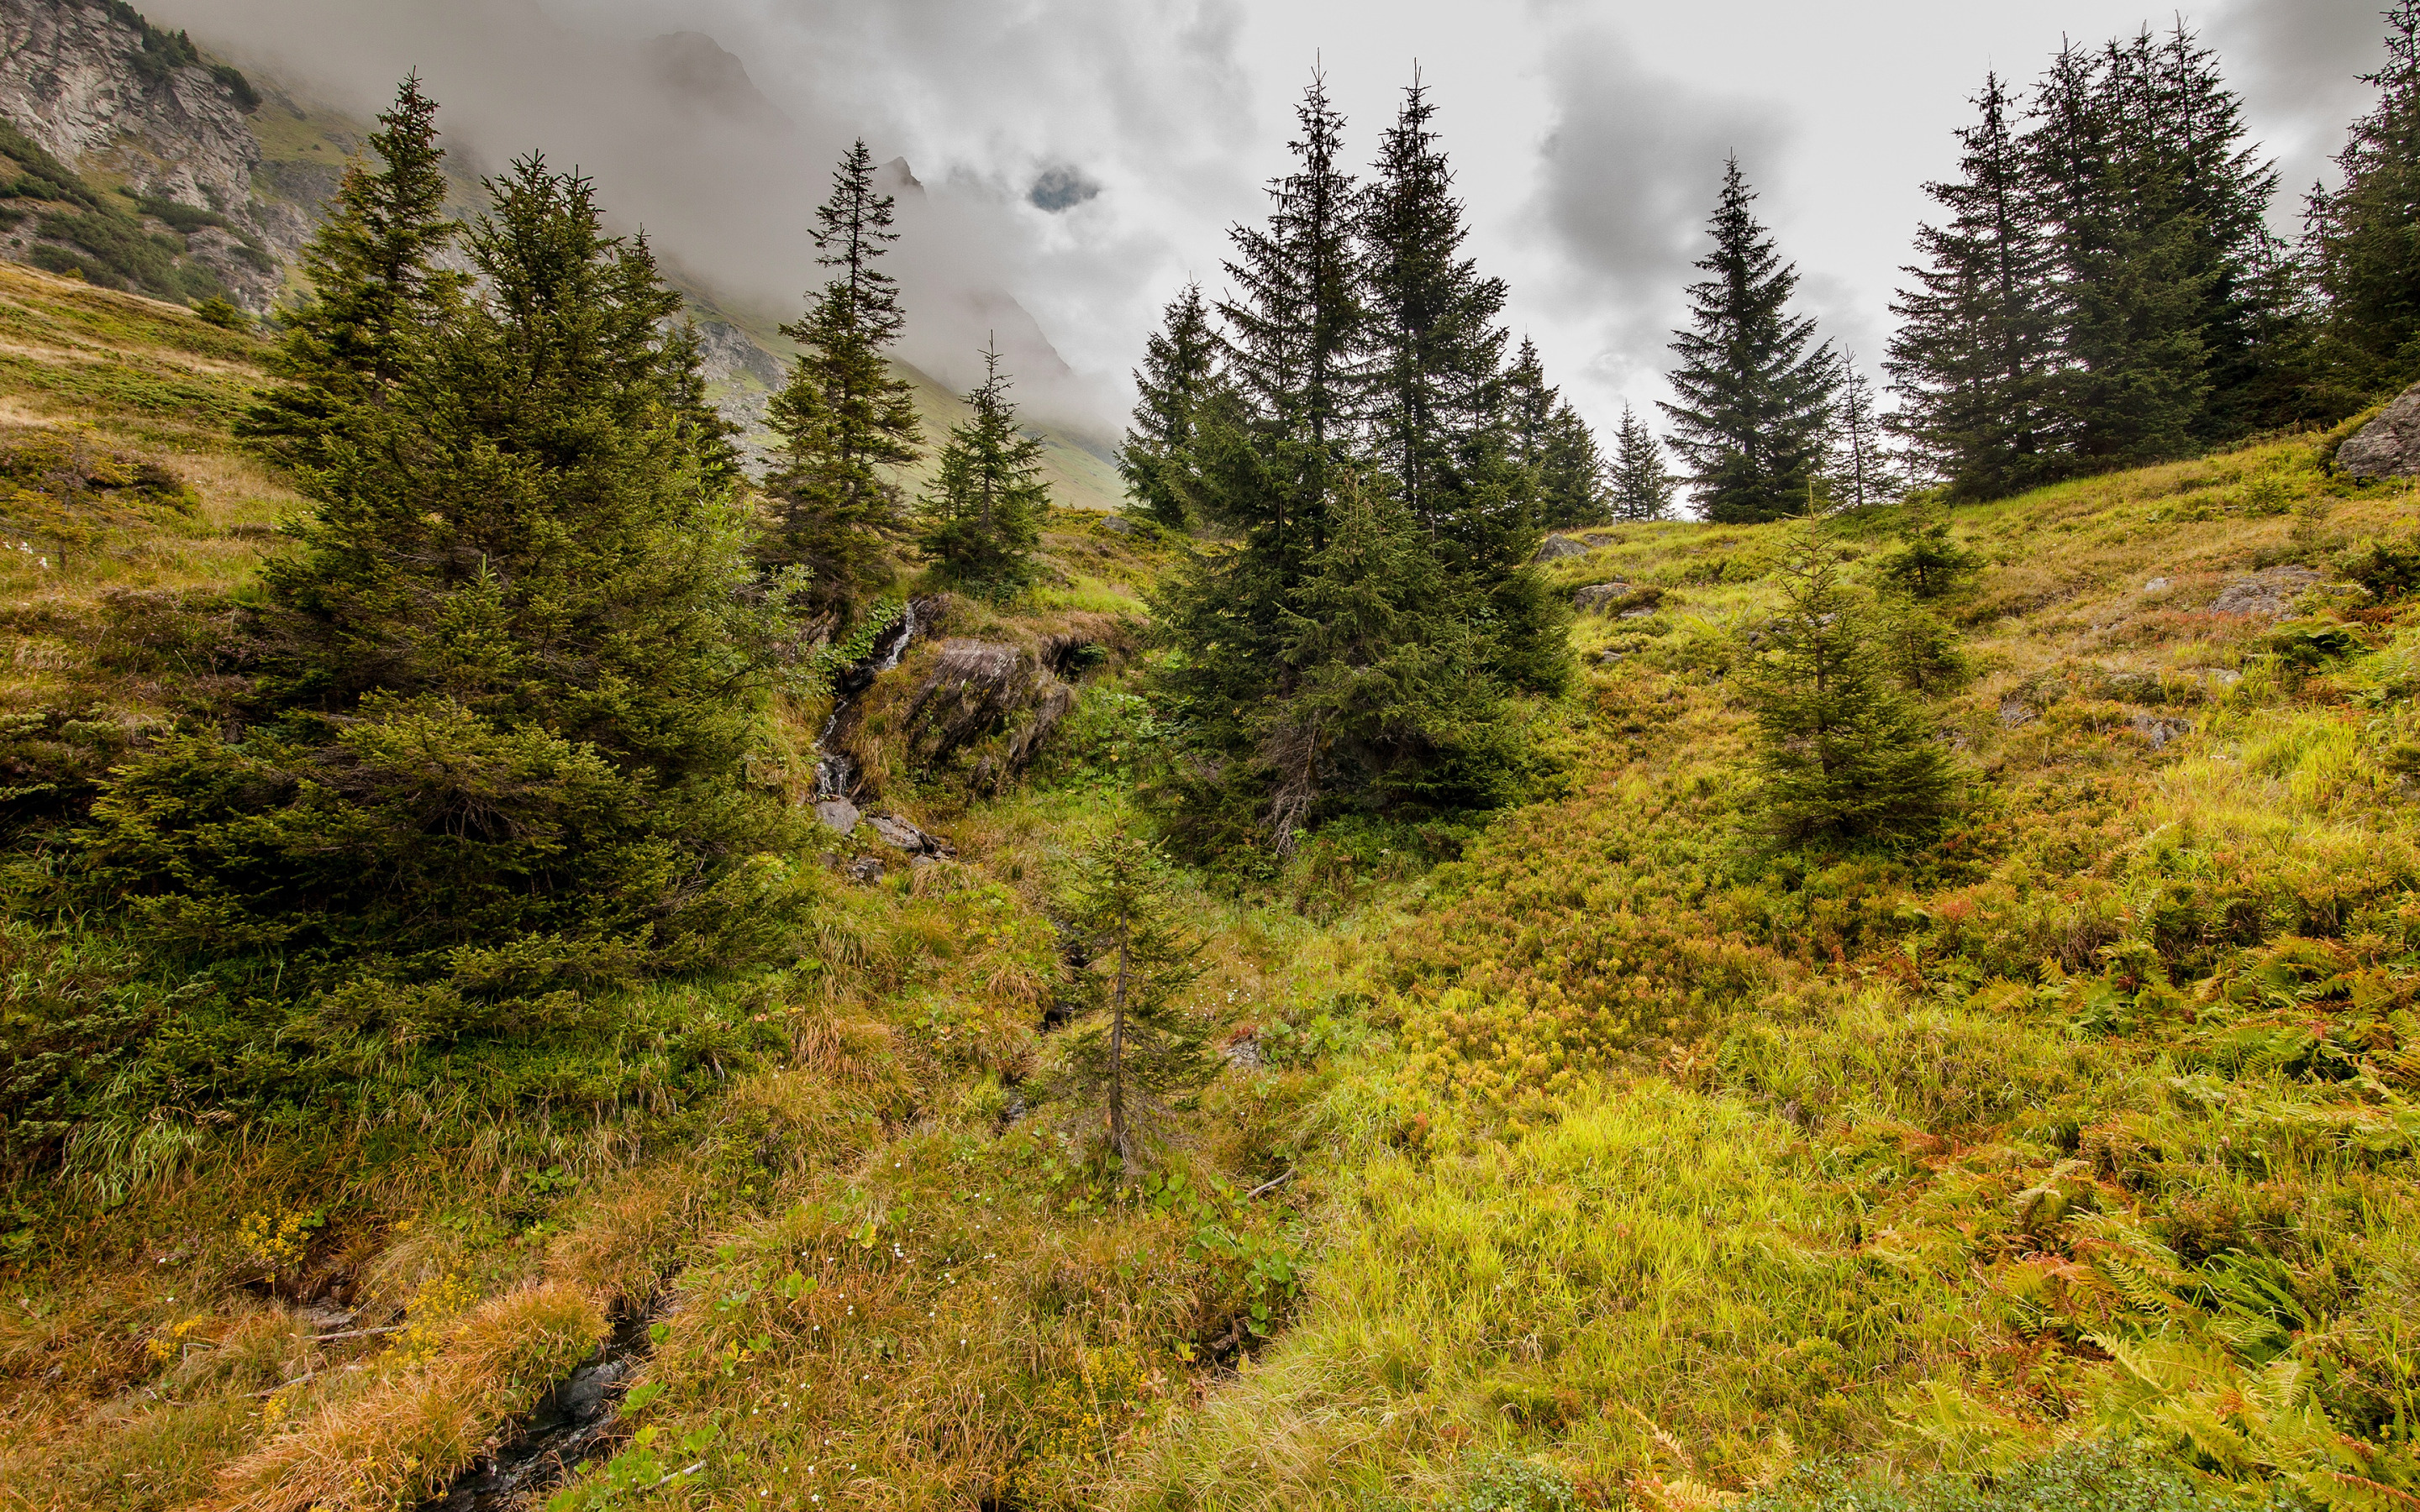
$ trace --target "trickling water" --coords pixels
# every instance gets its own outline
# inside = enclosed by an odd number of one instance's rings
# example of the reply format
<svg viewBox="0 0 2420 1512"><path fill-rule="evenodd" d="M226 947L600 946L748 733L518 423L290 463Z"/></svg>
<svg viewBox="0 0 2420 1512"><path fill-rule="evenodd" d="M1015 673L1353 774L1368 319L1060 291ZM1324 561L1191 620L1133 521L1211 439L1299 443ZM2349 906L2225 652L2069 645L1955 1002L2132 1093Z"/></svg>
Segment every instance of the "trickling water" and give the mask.
<svg viewBox="0 0 2420 1512"><path fill-rule="evenodd" d="M815 743L820 753L828 744L845 711L878 674L897 668L918 627L913 600L904 605L901 619L876 638L866 658L843 671L834 680L834 707ZM854 762L846 754L835 751L818 755L814 795L816 801L847 797L856 785L857 773Z"/></svg>

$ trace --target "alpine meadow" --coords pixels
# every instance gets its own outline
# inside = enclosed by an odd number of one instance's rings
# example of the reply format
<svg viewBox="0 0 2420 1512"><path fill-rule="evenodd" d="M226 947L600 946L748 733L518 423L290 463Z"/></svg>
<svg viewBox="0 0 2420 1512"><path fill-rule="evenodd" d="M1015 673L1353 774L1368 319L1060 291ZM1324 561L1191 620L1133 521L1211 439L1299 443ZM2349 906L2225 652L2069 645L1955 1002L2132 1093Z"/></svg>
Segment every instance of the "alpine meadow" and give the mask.
<svg viewBox="0 0 2420 1512"><path fill-rule="evenodd" d="M1892 295L1857 316L1775 134L1620 117L1691 177L1684 218L1630 229L1559 291L1524 247L1585 222L1540 189L1507 239L1480 91L1408 63L1372 119L1335 42L1218 149L1260 154L1224 239L1111 217L1217 195L1218 169L1151 135L1153 78L1117 76L1119 23L1053 1L1014 20L1115 101L1123 150L1161 153L1172 198L1055 144L1011 179L977 160L1054 125L1001 45L997 93L950 84L951 4L917 37L816 17L815 45L908 48L921 122L771 85L795 59L706 35L750 8L625 6L652 41L529 8L397 7L428 52L389 56L390 19L195 1L148 19L119 0L0 0L0 1507L36 1512L2411 1512L2420 1491L2420 0L2369 17L2307 193L2256 131L2258 26L2177 15L1963 73L1917 224L1894 229ZM699 224L722 170L697 155L666 178L577 103L654 134L790 131L818 155L744 179L750 223ZM1276 7L1143 8L1231 104ZM447 47L511 49L563 37L515 99ZM1086 352L1117 332L1123 440L1096 438ZM1572 109L1540 161L1576 174L1598 148ZM768 240L783 252L779 308L743 272ZM384 104L338 106L366 55Z"/></svg>

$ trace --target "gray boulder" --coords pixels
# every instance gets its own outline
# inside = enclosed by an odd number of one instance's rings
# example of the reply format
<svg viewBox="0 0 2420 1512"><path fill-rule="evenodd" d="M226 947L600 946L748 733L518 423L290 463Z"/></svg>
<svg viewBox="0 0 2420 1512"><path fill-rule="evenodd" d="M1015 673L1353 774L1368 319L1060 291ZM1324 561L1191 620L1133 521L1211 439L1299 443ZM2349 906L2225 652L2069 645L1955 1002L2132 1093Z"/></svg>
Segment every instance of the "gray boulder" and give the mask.
<svg viewBox="0 0 2420 1512"><path fill-rule="evenodd" d="M1543 563L1587 554L1592 548L1567 535L1553 534L1546 537L1533 557L1534 562Z"/></svg>
<svg viewBox="0 0 2420 1512"><path fill-rule="evenodd" d="M2420 476L2420 385L2413 385L2387 406L2385 409L2340 445L2334 459L2336 469L2357 477L2367 478Z"/></svg>
<svg viewBox="0 0 2420 1512"><path fill-rule="evenodd" d="M817 801L814 807L818 821L838 834L846 835L855 829L860 821L861 814L855 804L845 797L836 796Z"/></svg>
<svg viewBox="0 0 2420 1512"><path fill-rule="evenodd" d="M2277 619L2289 613L2298 595L2321 581L2321 575L2307 566L2282 563L2230 581L2211 605L2211 612Z"/></svg>

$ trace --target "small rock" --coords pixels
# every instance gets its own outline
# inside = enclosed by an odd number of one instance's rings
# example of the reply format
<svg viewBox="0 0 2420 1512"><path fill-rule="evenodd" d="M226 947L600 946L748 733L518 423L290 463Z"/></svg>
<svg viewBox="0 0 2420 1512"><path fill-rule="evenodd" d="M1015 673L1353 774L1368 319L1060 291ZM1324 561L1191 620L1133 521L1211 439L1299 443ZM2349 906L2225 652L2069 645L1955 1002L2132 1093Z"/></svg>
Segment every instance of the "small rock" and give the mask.
<svg viewBox="0 0 2420 1512"><path fill-rule="evenodd" d="M866 816L866 821L884 843L915 856L954 856L954 849L944 841L923 830L911 823L889 813L875 813Z"/></svg>
<svg viewBox="0 0 2420 1512"><path fill-rule="evenodd" d="M1622 611L1617 617L1621 620L1635 620L1652 616L1656 611L1651 608L1642 607Z"/></svg>
<svg viewBox="0 0 2420 1512"><path fill-rule="evenodd" d="M1259 1044L1255 1031L1246 1030L1223 1047L1221 1054L1226 1062L1240 1069L1254 1069L1265 1064L1265 1057Z"/></svg>
<svg viewBox="0 0 2420 1512"><path fill-rule="evenodd" d="M845 798L837 797L817 801L814 807L818 821L838 834L846 835L855 829L861 819L861 812L854 804Z"/></svg>
<svg viewBox="0 0 2420 1512"><path fill-rule="evenodd" d="M2167 577L2156 577L2149 579L2143 585L2142 593L2150 595L2167 594L2172 584Z"/></svg>
<svg viewBox="0 0 2420 1512"><path fill-rule="evenodd" d="M2220 668L2195 669L2197 674L2202 676L2213 686L2223 687L2230 687L2241 682L2242 674L2238 670Z"/></svg>
<svg viewBox="0 0 2420 1512"><path fill-rule="evenodd" d="M1608 650L1602 653L1598 658L1598 664L1602 666L1609 666L1620 662L1624 658L1625 653L1618 650Z"/></svg>
<svg viewBox="0 0 2420 1512"><path fill-rule="evenodd" d="M1101 517L1100 523L1102 528L1119 535L1129 536L1138 536L1144 533L1142 528L1118 515L1110 514Z"/></svg>
<svg viewBox="0 0 2420 1512"><path fill-rule="evenodd" d="M2211 604L2211 612L2277 619L2290 612L2296 595L2321 581L2320 574L2306 566L2283 563L2231 581Z"/></svg>
<svg viewBox="0 0 2420 1512"><path fill-rule="evenodd" d="M2337 469L2359 478L2420 476L2420 385L2413 385L2386 407L2384 410L2339 446L2334 463Z"/></svg>
<svg viewBox="0 0 2420 1512"><path fill-rule="evenodd" d="M2002 702L1997 711L1999 720L2004 728L2016 729L2032 722L2039 717L2037 712L2021 700L2011 698Z"/></svg>
<svg viewBox="0 0 2420 1512"><path fill-rule="evenodd" d="M1573 601L1575 611L1585 612L1602 609L1609 604L1625 599L1634 592L1633 585L1622 582L1608 582L1585 586L1575 591Z"/></svg>
<svg viewBox="0 0 2420 1512"><path fill-rule="evenodd" d="M1533 562L1543 563L1586 554L1592 548L1567 535L1550 534L1544 541L1533 557Z"/></svg>
<svg viewBox="0 0 2420 1512"><path fill-rule="evenodd" d="M860 856L845 868L846 874L859 884L871 885L879 881L883 872L882 864L877 856Z"/></svg>
<svg viewBox="0 0 2420 1512"><path fill-rule="evenodd" d="M2162 749L2175 736L2191 732L2191 721L2175 718L2155 717L2145 713L2136 713L2131 719L2132 728L2146 738L2155 749Z"/></svg>

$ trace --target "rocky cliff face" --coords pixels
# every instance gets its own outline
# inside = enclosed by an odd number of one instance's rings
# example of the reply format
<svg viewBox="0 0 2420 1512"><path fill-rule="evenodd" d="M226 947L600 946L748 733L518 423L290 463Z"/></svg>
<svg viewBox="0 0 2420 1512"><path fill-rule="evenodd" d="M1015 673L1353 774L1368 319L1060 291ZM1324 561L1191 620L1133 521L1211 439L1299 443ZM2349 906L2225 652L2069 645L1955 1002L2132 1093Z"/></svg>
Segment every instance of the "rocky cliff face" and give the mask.
<svg viewBox="0 0 2420 1512"><path fill-rule="evenodd" d="M263 152L247 116L261 101L240 76L200 56L182 39L149 27L130 8L101 0L0 0L0 113L62 162L101 183L121 183L139 195L215 212L258 241L279 265L288 261L310 233L317 194L305 202L260 182ZM280 285L279 271L243 255L240 237L209 227L190 239L190 255L212 269L244 305L266 310ZM299 190L325 193L332 173Z"/></svg>

